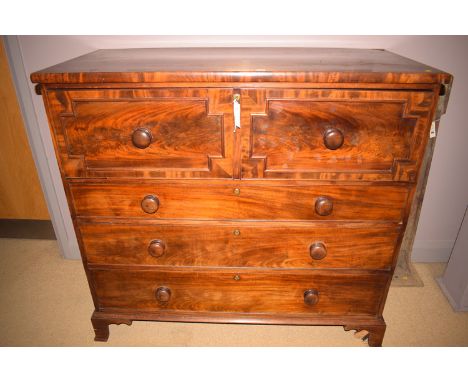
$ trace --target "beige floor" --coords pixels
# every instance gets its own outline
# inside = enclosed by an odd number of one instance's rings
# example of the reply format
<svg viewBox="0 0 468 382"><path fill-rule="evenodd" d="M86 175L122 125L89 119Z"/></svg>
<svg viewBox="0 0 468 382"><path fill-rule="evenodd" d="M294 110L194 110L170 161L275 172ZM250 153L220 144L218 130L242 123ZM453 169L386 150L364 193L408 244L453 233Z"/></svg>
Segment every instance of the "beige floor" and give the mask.
<svg viewBox="0 0 468 382"><path fill-rule="evenodd" d="M0 239L0 345L5 346L366 346L362 341L340 327L309 327L253 325L195 324L144 322L134 322L132 326L112 325L109 342L104 344L93 342L93 331L89 320L93 307L81 262L60 259L55 241ZM468 346L468 313L454 313L433 279L444 271L444 264L415 264L426 287L395 287L390 289L384 316L387 322L387 331L383 346Z"/></svg>

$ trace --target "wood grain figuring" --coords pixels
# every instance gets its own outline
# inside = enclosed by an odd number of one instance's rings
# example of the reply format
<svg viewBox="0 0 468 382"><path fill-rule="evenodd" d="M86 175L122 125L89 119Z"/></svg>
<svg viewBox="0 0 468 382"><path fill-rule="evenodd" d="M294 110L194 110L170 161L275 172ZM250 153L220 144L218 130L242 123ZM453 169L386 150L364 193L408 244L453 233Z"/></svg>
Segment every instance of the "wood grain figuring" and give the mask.
<svg viewBox="0 0 468 382"><path fill-rule="evenodd" d="M56 134L67 176L183 178L232 177L241 172L238 155L242 155L242 178L279 178L414 181L420 165L419 157L428 133L428 117L433 98L432 93L342 91L268 90L243 92L243 125L249 127L240 132L240 140L232 131L231 92L199 89L184 92L179 89L139 90L122 89L118 91L52 91L49 96L50 105L62 116L56 122ZM324 134L331 128L335 128L345 135L343 146L335 150L328 149L324 143ZM133 133L144 128L152 137L151 142L145 150L134 146ZM221 112L213 114L203 107L206 99L197 98L192 107L186 106L187 100L204 95ZM258 115L265 102L267 106L266 117ZM268 101L269 97L285 99ZM176 95L178 100L166 101ZM289 98L300 100L294 103ZM201 114L196 114L197 105Z"/></svg>
<svg viewBox="0 0 468 382"><path fill-rule="evenodd" d="M2 39L0 40L0 129L2 138L0 142L0 219L20 219L49 220L49 215L28 141L8 62Z"/></svg>
<svg viewBox="0 0 468 382"><path fill-rule="evenodd" d="M117 49L99 50L34 73L30 76L33 82L70 84L77 83L142 83L165 82L220 82L224 81L239 82L307 82L326 83L330 82L375 83L415 83L419 84L440 82L449 80L450 76L436 69L384 50L378 50L318 48L211 48L147 49Z"/></svg>
<svg viewBox="0 0 468 382"><path fill-rule="evenodd" d="M247 267L284 268L348 268L371 269L390 269L395 245L400 229L399 225L339 224L290 224L279 223L267 226L261 223L229 222L214 222L199 224L164 221L159 223L154 221L133 223L99 222L88 221L80 223L80 230L87 262L97 264L173 266ZM310 257L310 246L317 242L321 242L327 247L327 257L316 260ZM164 243L164 253L154 257L149 249L150 244L155 240ZM236 228L241 232L238 236L234 235Z"/></svg>
<svg viewBox="0 0 468 382"><path fill-rule="evenodd" d="M228 90L206 89L173 89L143 90L121 89L117 91L87 91L83 90L69 91L58 90L48 93L49 108L53 109L55 135L64 171L67 177L123 177L188 178L232 178L232 115L230 108L232 92ZM135 144L135 134L144 130L147 134L148 142Z"/></svg>
<svg viewBox="0 0 468 382"><path fill-rule="evenodd" d="M275 187L258 185L243 186L239 183L226 181L225 185L195 182L191 183L158 183L153 185L93 183L70 185L76 216L134 217L160 219L241 219L264 220L384 220L400 222L402 218L402 210L407 198L407 188L397 186L378 186L370 187L352 186L312 185L308 187L281 185ZM315 202L320 196L325 196L333 202L333 211L329 215L321 216L315 211ZM153 195L159 199L159 208L155 214L147 214L141 207L141 201L149 195ZM241 189L239 196L232 193L235 188Z"/></svg>
<svg viewBox="0 0 468 382"><path fill-rule="evenodd" d="M134 320L307 325L343 325L346 330L367 330L369 346L381 346L386 326L382 313L420 174L431 122L445 112L452 76L446 73L383 50L300 48L191 48L183 49L100 50L30 75L38 83L45 103L54 144L95 307L92 320L96 341L108 341L110 324L131 324ZM234 128L234 99L240 103L240 128Z"/></svg>
<svg viewBox="0 0 468 382"><path fill-rule="evenodd" d="M251 271L242 269L226 271L205 269L198 271L167 270L163 271L103 270L91 271L97 287L99 306L103 311L134 310L148 312L162 310L230 312L300 313L307 315L340 315L344 314L355 315L376 315L381 294L388 279L387 273L361 275L312 271L304 272L284 272ZM320 295L319 303L311 306L304 303L304 292L310 289L316 289ZM170 299L161 304L155 296L157 288L170 288ZM236 275L240 276L239 280L233 279Z"/></svg>
<svg viewBox="0 0 468 382"><path fill-rule="evenodd" d="M68 149L71 156L83 155L89 168L98 167L147 167L151 165L155 167L185 167L188 161L193 168L205 168L208 172L208 156L222 157L223 152L222 125L220 116L207 116L206 104L205 100L188 102L183 100L144 102L79 102L75 103L73 117L65 118L64 125L68 140ZM134 146L131 138L135 129L146 127L152 134L151 147L145 151Z"/></svg>
<svg viewBox="0 0 468 382"><path fill-rule="evenodd" d="M246 112L245 123L249 128L244 131L244 147L250 147L244 153L242 173L244 178L290 178L313 179L414 181L420 162L419 158L424 148L424 143L428 134L430 110L434 97L430 92L311 90L265 90L263 91L245 90L242 95ZM326 133L340 138L332 149L326 146Z"/></svg>

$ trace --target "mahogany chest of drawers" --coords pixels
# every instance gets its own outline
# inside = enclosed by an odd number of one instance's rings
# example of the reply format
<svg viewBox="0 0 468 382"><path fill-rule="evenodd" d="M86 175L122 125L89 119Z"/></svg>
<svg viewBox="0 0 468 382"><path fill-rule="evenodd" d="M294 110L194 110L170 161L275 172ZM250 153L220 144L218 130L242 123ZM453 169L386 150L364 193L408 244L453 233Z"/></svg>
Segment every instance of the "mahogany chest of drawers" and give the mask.
<svg viewBox="0 0 468 382"><path fill-rule="evenodd" d="M92 319L96 340L107 341L110 324L130 323L135 320L317 325L343 325L345 329L368 330L369 345L381 345L386 327L382 313L412 203L431 126L441 107L440 96L452 82L451 75L383 50L274 48L212 48L208 49L152 49L100 50L32 74L45 102L58 161L95 307Z"/></svg>

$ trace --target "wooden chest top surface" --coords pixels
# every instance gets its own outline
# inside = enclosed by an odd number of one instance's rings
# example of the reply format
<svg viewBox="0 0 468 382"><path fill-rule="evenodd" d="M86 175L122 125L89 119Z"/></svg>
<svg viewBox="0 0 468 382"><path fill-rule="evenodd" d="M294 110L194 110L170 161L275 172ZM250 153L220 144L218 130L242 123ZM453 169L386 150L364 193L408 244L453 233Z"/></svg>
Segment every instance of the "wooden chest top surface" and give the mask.
<svg viewBox="0 0 468 382"><path fill-rule="evenodd" d="M451 79L450 75L439 70L387 51L376 49L310 48L147 48L145 49L110 49L98 50L34 73L30 76L33 82L44 83L71 83L162 82L227 82L231 81L248 82L296 82L341 83L351 82L421 84L448 83Z"/></svg>

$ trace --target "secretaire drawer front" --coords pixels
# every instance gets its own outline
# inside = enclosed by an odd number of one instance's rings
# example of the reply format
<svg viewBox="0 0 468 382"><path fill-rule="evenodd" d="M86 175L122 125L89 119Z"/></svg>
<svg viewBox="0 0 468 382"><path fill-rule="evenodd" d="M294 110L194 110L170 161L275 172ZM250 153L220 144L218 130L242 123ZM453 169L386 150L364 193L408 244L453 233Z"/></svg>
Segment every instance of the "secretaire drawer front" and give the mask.
<svg viewBox="0 0 468 382"><path fill-rule="evenodd" d="M433 93L429 92L382 91L374 90L331 90L265 89L261 90L244 90L243 95L245 117L249 146L244 153L242 176L246 178L288 178L315 179L415 181L416 172L419 165L420 155L425 146L430 124L430 114L434 98Z"/></svg>
<svg viewBox="0 0 468 382"><path fill-rule="evenodd" d="M281 271L268 272L243 270L227 271L192 270L188 271L177 270L157 271L105 270L92 270L92 276L97 287L97 298L101 309L109 311L115 310L160 311L215 312L247 312L292 314L297 313L327 315L373 315L377 314L388 277L387 273L369 274L336 273L321 271L287 272Z"/></svg>
<svg viewBox="0 0 468 382"><path fill-rule="evenodd" d="M280 185L274 186L248 185L226 182L225 184L193 183L123 184L82 184L74 183L70 185L75 212L77 216L139 217L151 219L241 219L264 220L374 220L401 221L409 189L401 186L384 186L328 185L296 186Z"/></svg>
<svg viewBox="0 0 468 382"><path fill-rule="evenodd" d="M308 225L294 224L283 225L279 224L213 222L200 224L166 222L160 223L153 221L145 223L91 222L80 222L79 226L87 262L97 264L173 266L255 267L280 268L342 268L387 269L391 267L394 250L400 228L398 225L332 224L328 223Z"/></svg>
<svg viewBox="0 0 468 382"><path fill-rule="evenodd" d="M232 114L231 109L232 91L224 89L119 89L107 90L58 90L49 92L49 103L54 108L55 134L63 168L67 177L117 177L182 178L232 178Z"/></svg>

